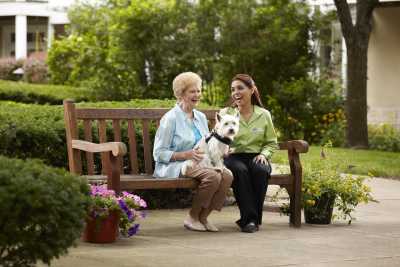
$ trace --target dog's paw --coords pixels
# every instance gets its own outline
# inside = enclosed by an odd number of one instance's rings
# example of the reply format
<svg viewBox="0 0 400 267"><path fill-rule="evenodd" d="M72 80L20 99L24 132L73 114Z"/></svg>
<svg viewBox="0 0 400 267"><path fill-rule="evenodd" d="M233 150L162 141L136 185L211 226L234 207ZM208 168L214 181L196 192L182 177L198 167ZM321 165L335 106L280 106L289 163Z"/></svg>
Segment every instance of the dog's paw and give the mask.
<svg viewBox="0 0 400 267"><path fill-rule="evenodd" d="M181 169L181 174L185 176L186 175L188 170L188 166L185 164L184 164Z"/></svg>
<svg viewBox="0 0 400 267"><path fill-rule="evenodd" d="M222 173L223 172L223 168L217 167L213 167L212 169L219 173Z"/></svg>
<svg viewBox="0 0 400 267"><path fill-rule="evenodd" d="M189 169L191 169L193 166L193 161L189 160L185 161L181 169L182 176L183 174L184 176L188 173Z"/></svg>

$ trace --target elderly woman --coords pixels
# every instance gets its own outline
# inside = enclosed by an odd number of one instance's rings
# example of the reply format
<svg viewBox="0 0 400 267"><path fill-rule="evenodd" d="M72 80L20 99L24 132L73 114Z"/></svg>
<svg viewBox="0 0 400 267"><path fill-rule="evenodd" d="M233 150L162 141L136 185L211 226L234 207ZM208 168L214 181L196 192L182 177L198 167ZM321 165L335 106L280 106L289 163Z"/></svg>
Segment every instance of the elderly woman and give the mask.
<svg viewBox="0 0 400 267"><path fill-rule="evenodd" d="M253 233L257 231L262 222L263 205L271 172L271 168L269 161L274 151L277 147L277 138L271 117L270 112L263 107L258 90L253 79L248 74L238 74L232 79L231 86L231 98L232 103L231 107L223 109L220 113L222 114L226 113L231 114L240 113L239 131L231 147L234 152L227 157L224 162L227 167L232 171L234 178L232 185L233 191L240 210L240 219L236 222L240 228L242 232Z"/></svg>
<svg viewBox="0 0 400 267"><path fill-rule="evenodd" d="M206 116L201 112L195 109L200 100L201 94L201 78L196 74L192 72L186 72L178 75L173 82L173 88L174 94L177 99L177 104L163 116L156 134L154 145L153 155L155 160L155 167L154 176L164 178L174 178L181 177L181 168L185 160L192 160L196 163L203 158L203 154L199 151L194 149L195 144L204 136L206 136L209 132ZM184 226L189 230L218 232L218 228L208 221L208 217L213 210L221 211L227 192L231 185L233 177L230 171L226 169L221 172L214 169L204 168L198 168L195 163L188 171L185 176L195 178L200 182L193 198L192 206L187 217L184 222Z"/></svg>

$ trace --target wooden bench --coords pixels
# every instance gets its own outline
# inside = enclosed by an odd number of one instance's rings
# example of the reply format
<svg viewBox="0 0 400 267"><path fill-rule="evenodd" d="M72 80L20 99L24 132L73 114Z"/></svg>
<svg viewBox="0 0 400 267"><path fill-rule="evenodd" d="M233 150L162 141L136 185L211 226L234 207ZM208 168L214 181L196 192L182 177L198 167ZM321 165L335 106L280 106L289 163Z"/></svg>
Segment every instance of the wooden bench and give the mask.
<svg viewBox="0 0 400 267"><path fill-rule="evenodd" d="M108 188L114 189L117 193L123 190L148 189L189 188L194 188L198 185L194 179L186 178L175 178L167 179L153 178L152 138L150 134L151 124L159 125L159 120L169 109L104 108L76 108L73 100L64 100L64 114L66 129L66 135L69 165L70 172L83 176L83 165L89 182L107 181ZM269 184L278 185L287 189L290 197L290 216L289 221L291 225L297 227L301 227L301 200L302 168L298 154L308 152L308 142L297 140L283 142L279 144L280 150L287 150L291 173L272 175ZM210 123L210 130L214 123L214 118L216 110L202 110L206 115ZM95 160L94 153L101 153L101 170L95 172ZM129 154L126 145L122 142L121 129L123 124L126 129ZM142 143L137 142L136 126L141 126L142 134ZM138 155L139 149L143 154L144 165L141 171L139 167ZM98 133L98 143L93 143L93 131L94 127ZM113 136L107 136L107 123L112 125ZM83 125L83 137L79 137L79 125ZM85 152L86 162L82 162L81 152ZM129 166L127 174L125 165Z"/></svg>

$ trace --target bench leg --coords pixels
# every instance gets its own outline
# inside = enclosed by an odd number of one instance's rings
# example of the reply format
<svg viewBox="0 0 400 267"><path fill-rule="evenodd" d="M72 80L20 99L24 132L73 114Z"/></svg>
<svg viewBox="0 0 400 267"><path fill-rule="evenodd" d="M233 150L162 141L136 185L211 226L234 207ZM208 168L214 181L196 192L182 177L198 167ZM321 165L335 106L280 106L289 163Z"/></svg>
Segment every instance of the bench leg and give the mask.
<svg viewBox="0 0 400 267"><path fill-rule="evenodd" d="M119 195L121 190L120 189L120 167L118 157L113 156L111 152L109 154L108 152L109 158L109 162L110 162L108 170L107 179L107 188L110 189L114 190L117 195Z"/></svg>
<svg viewBox="0 0 400 267"><path fill-rule="evenodd" d="M295 194L297 193L294 188L294 186L285 186L290 198L289 211L289 220L290 226L297 227L295 228L301 227L301 199L299 198L299 194Z"/></svg>
<svg viewBox="0 0 400 267"><path fill-rule="evenodd" d="M297 227L301 227L301 202L302 190L301 192L302 186L302 168L299 156L295 149L289 149L288 152L289 161L291 172L293 176L293 183L291 186L292 192L290 196L290 222L292 226Z"/></svg>
<svg viewBox="0 0 400 267"><path fill-rule="evenodd" d="M290 220L291 226L297 227L295 228L301 227L301 191L299 192L295 192L299 190L294 189L292 194L290 198Z"/></svg>

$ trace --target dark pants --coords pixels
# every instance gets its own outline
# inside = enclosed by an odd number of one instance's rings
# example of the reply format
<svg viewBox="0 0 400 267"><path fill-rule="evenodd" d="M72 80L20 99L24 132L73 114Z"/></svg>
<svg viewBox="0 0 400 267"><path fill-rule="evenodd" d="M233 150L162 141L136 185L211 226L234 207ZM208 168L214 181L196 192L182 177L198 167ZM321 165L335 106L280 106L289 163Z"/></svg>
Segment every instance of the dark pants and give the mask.
<svg viewBox="0 0 400 267"><path fill-rule="evenodd" d="M234 177L232 185L233 190L240 212L240 220L237 221L237 224L242 227L251 222L260 225L262 221L263 205L266 194L271 171L271 167L267 162L267 165L256 163L252 160L259 154L245 153L239 153L237 154L232 154L226 158L224 162L227 168L230 169Z"/></svg>

